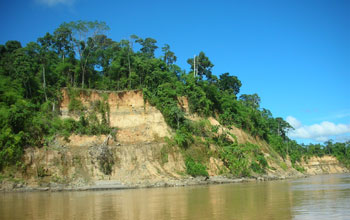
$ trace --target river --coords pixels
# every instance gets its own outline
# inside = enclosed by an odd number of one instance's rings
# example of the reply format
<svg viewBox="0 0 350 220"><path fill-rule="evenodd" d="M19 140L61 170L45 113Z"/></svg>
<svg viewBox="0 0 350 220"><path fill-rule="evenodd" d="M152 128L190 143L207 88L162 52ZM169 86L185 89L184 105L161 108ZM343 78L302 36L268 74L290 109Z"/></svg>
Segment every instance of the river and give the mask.
<svg viewBox="0 0 350 220"><path fill-rule="evenodd" d="M147 220L156 219L250 219L268 220L279 219L315 219L319 220L326 219L350 219L350 174L337 174L333 175L322 175L299 179L279 181L255 182L231 184L167 188L136 189L126 190L102 191L68 192L39 192L17 193L0 193L0 219L4 220L11 219L65 219L143 219Z"/></svg>

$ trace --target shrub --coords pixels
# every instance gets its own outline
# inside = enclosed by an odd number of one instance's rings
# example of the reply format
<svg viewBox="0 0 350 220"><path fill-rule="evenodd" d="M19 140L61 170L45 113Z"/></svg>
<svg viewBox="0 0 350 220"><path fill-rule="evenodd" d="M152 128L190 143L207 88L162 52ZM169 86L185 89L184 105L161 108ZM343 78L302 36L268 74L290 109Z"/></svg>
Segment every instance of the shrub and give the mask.
<svg viewBox="0 0 350 220"><path fill-rule="evenodd" d="M209 176L207 170L206 166L202 164L199 162L194 161L193 157L187 156L185 161L186 169L187 174L188 174L194 177L197 176Z"/></svg>
<svg viewBox="0 0 350 220"><path fill-rule="evenodd" d="M177 145L183 148L188 148L193 142L194 141L191 133L190 133L183 128L179 129L177 129L175 134L174 139Z"/></svg>
<svg viewBox="0 0 350 220"><path fill-rule="evenodd" d="M249 162L247 153L242 149L242 146L240 146L235 143L228 146L223 147L221 153L221 157L225 165L230 171L233 175L240 177L245 176L250 176Z"/></svg>

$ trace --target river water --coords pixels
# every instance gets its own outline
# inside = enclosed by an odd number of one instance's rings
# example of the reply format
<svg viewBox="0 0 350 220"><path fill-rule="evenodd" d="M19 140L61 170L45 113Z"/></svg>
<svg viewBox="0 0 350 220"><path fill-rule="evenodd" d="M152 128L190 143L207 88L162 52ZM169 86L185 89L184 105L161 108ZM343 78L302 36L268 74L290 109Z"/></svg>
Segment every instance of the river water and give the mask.
<svg viewBox="0 0 350 220"><path fill-rule="evenodd" d="M350 174L339 174L335 175L323 175L300 179L279 181L245 183L171 188L162 188L104 191L68 192L54 192L0 193L0 219L4 220L9 219L101 219L143 219L147 220L156 219L216 219L220 220L227 219L270 219L312 219L323 220L350 219Z"/></svg>

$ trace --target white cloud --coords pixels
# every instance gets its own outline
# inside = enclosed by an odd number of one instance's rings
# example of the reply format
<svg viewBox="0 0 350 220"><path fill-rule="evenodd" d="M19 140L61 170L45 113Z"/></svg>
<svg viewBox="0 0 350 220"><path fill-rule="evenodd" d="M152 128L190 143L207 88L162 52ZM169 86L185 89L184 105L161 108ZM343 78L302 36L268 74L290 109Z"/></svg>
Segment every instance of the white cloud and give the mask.
<svg viewBox="0 0 350 220"><path fill-rule="evenodd" d="M286 119L286 120L292 127L296 129L301 127L301 122L299 121L295 118L291 116L288 116Z"/></svg>
<svg viewBox="0 0 350 220"><path fill-rule="evenodd" d="M320 124L306 125L302 125L300 121L299 121L295 118L291 116L286 117L286 121L290 123L290 124L296 129L289 132L289 137L291 138L302 139L310 139L319 142L323 142L333 138L337 140L338 138L350 135L350 124L346 125L347 124L335 124L331 122L325 121L321 122Z"/></svg>
<svg viewBox="0 0 350 220"><path fill-rule="evenodd" d="M36 0L38 3L46 5L51 7L60 4L71 6L75 1L76 0Z"/></svg>

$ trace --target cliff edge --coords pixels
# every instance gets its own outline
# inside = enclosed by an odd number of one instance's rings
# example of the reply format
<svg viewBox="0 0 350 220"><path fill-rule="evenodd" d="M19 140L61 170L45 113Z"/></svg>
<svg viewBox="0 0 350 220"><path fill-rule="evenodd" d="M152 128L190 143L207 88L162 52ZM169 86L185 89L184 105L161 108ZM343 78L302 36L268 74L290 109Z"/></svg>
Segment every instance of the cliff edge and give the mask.
<svg viewBox="0 0 350 220"><path fill-rule="evenodd" d="M186 157L183 149L169 144L174 134L172 130L166 123L162 114L156 107L152 106L144 99L142 91L132 91L114 92L90 90L81 91L73 97L69 93L69 89L62 89L62 97L59 109L62 118L68 118L79 121L79 114L71 109L70 104L73 98L81 104L80 112L88 113L94 111L95 102L104 102L108 108L106 115L109 126L115 128L115 132L107 135L81 135L73 134L66 138L57 136L47 146L40 148L28 148L24 155L22 169L10 168L5 172L12 175L14 181L11 183L7 182L2 184L2 190L12 190L17 188L72 189L113 188L148 186L186 185L200 183L206 183L207 179L196 179L189 176L186 172ZM298 164L305 170L303 174L294 168L289 159L283 159L272 150L266 142L253 137L237 127L225 128L214 118L203 119L197 116L188 114L188 103L185 98L178 102L186 111L187 117L194 121L205 120L212 126L219 127L218 134L226 132L232 134L231 139L237 138L238 143L244 144L248 142L258 146L267 163L265 173L253 173L252 177L258 179L277 179L317 174L350 172L333 157L327 156L322 158L313 157ZM226 178L228 169L218 152L217 146L209 143L205 150L201 147L193 147L197 154L203 153L206 159L204 163L210 179L215 183L232 182L237 181L237 178ZM102 120L100 115L98 120Z"/></svg>

